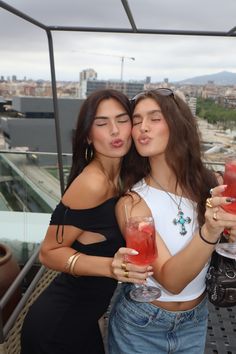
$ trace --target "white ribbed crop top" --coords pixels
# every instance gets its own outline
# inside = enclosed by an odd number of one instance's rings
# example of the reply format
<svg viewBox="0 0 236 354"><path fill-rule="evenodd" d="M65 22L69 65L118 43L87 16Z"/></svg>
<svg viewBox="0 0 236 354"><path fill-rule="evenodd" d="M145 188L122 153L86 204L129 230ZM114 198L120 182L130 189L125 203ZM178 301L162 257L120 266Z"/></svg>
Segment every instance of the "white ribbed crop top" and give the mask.
<svg viewBox="0 0 236 354"><path fill-rule="evenodd" d="M192 239L193 235L197 230L198 226L196 208L196 203L186 198L182 198L181 207L185 217L191 217L191 223L185 223L185 228L187 232L184 236L180 234L180 224L175 225L172 221L176 218L178 211L178 204L180 200L180 196L169 193L176 202L177 206L174 202L166 192L152 187L146 184L146 183L143 179L132 188L132 189L141 196L150 209L154 219L156 230L162 238L170 252L173 255L180 251ZM147 283L149 285L161 287L162 294L158 301L174 302L187 301L192 300L200 296L205 291L205 278L208 266L207 263L202 270L182 291L182 292L176 295L170 293L166 290L152 277L148 278Z"/></svg>

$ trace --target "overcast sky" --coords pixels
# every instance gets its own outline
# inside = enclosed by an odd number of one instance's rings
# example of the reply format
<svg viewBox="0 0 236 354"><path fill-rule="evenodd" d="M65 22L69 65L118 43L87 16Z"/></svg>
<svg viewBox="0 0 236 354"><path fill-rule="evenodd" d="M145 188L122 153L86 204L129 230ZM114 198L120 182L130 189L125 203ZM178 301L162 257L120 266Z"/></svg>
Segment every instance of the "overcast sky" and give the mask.
<svg viewBox="0 0 236 354"><path fill-rule="evenodd" d="M153 82L160 81L167 77L171 81L180 80L200 75L215 73L224 70L236 72L236 38L216 37L202 37L155 35L121 34L83 33L73 32L53 32L56 73L57 80L79 80L79 72L87 68L92 68L97 71L99 79L120 79L121 71L121 57L125 56L123 79L128 80L143 80L147 76L151 76ZM236 26L236 0L200 0L196 1L184 0L129 0L129 4L134 16L137 27L143 28L222 31L227 31ZM50 79L47 39L45 32L10 13L0 7L0 29L1 37L0 52L0 75L9 76L15 74L19 80L24 77L36 79ZM130 28L129 24L120 0L42 0L38 1L26 0L6 0L5 2L43 23L49 25L92 26ZM128 59L132 57L136 60Z"/></svg>

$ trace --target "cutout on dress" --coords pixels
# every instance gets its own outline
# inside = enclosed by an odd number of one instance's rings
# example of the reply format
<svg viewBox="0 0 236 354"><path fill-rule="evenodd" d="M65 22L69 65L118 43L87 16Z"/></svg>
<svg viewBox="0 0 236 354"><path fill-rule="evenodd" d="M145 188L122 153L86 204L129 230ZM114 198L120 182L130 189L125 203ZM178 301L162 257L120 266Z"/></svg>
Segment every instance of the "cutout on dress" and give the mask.
<svg viewBox="0 0 236 354"><path fill-rule="evenodd" d="M77 240L82 244L86 245L95 243L102 242L106 241L106 237L103 235L99 233L95 233L87 231L84 231L79 237Z"/></svg>

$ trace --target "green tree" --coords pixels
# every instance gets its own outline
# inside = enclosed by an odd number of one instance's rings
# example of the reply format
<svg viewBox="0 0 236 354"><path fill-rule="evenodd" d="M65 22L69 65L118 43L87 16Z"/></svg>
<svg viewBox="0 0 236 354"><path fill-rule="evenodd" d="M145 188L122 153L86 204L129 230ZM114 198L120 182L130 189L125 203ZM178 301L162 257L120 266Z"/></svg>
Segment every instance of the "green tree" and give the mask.
<svg viewBox="0 0 236 354"><path fill-rule="evenodd" d="M197 101L197 107L196 112L198 116L206 120L210 123L212 124L221 123L224 128L226 129L235 126L236 118L236 110L228 108L226 108L216 103L215 103L213 99L208 99L198 98Z"/></svg>

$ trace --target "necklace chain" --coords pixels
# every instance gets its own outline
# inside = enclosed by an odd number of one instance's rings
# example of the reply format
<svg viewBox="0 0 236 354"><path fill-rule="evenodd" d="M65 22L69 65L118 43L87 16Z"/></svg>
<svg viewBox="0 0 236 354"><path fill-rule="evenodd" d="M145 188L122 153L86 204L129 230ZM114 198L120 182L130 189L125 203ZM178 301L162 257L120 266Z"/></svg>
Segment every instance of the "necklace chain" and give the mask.
<svg viewBox="0 0 236 354"><path fill-rule="evenodd" d="M180 211L181 207L179 206L181 206L183 194L180 196L180 200L178 204L174 198L173 198L169 192L165 190L161 184L150 174L150 176L155 183L157 185L168 195L177 206Z"/></svg>
<svg viewBox="0 0 236 354"><path fill-rule="evenodd" d="M179 225L180 227L179 233L183 236L183 235L187 234L187 229L186 231L185 223L189 224L191 222L191 218L187 216L185 218L184 214L183 210L182 212L181 205L183 196L183 192L181 195L179 203L178 204L174 198L173 198L169 192L165 190L159 182L150 174L150 176L155 183L157 185L165 192L176 205L178 209L178 212L176 217L172 221L174 225Z"/></svg>

